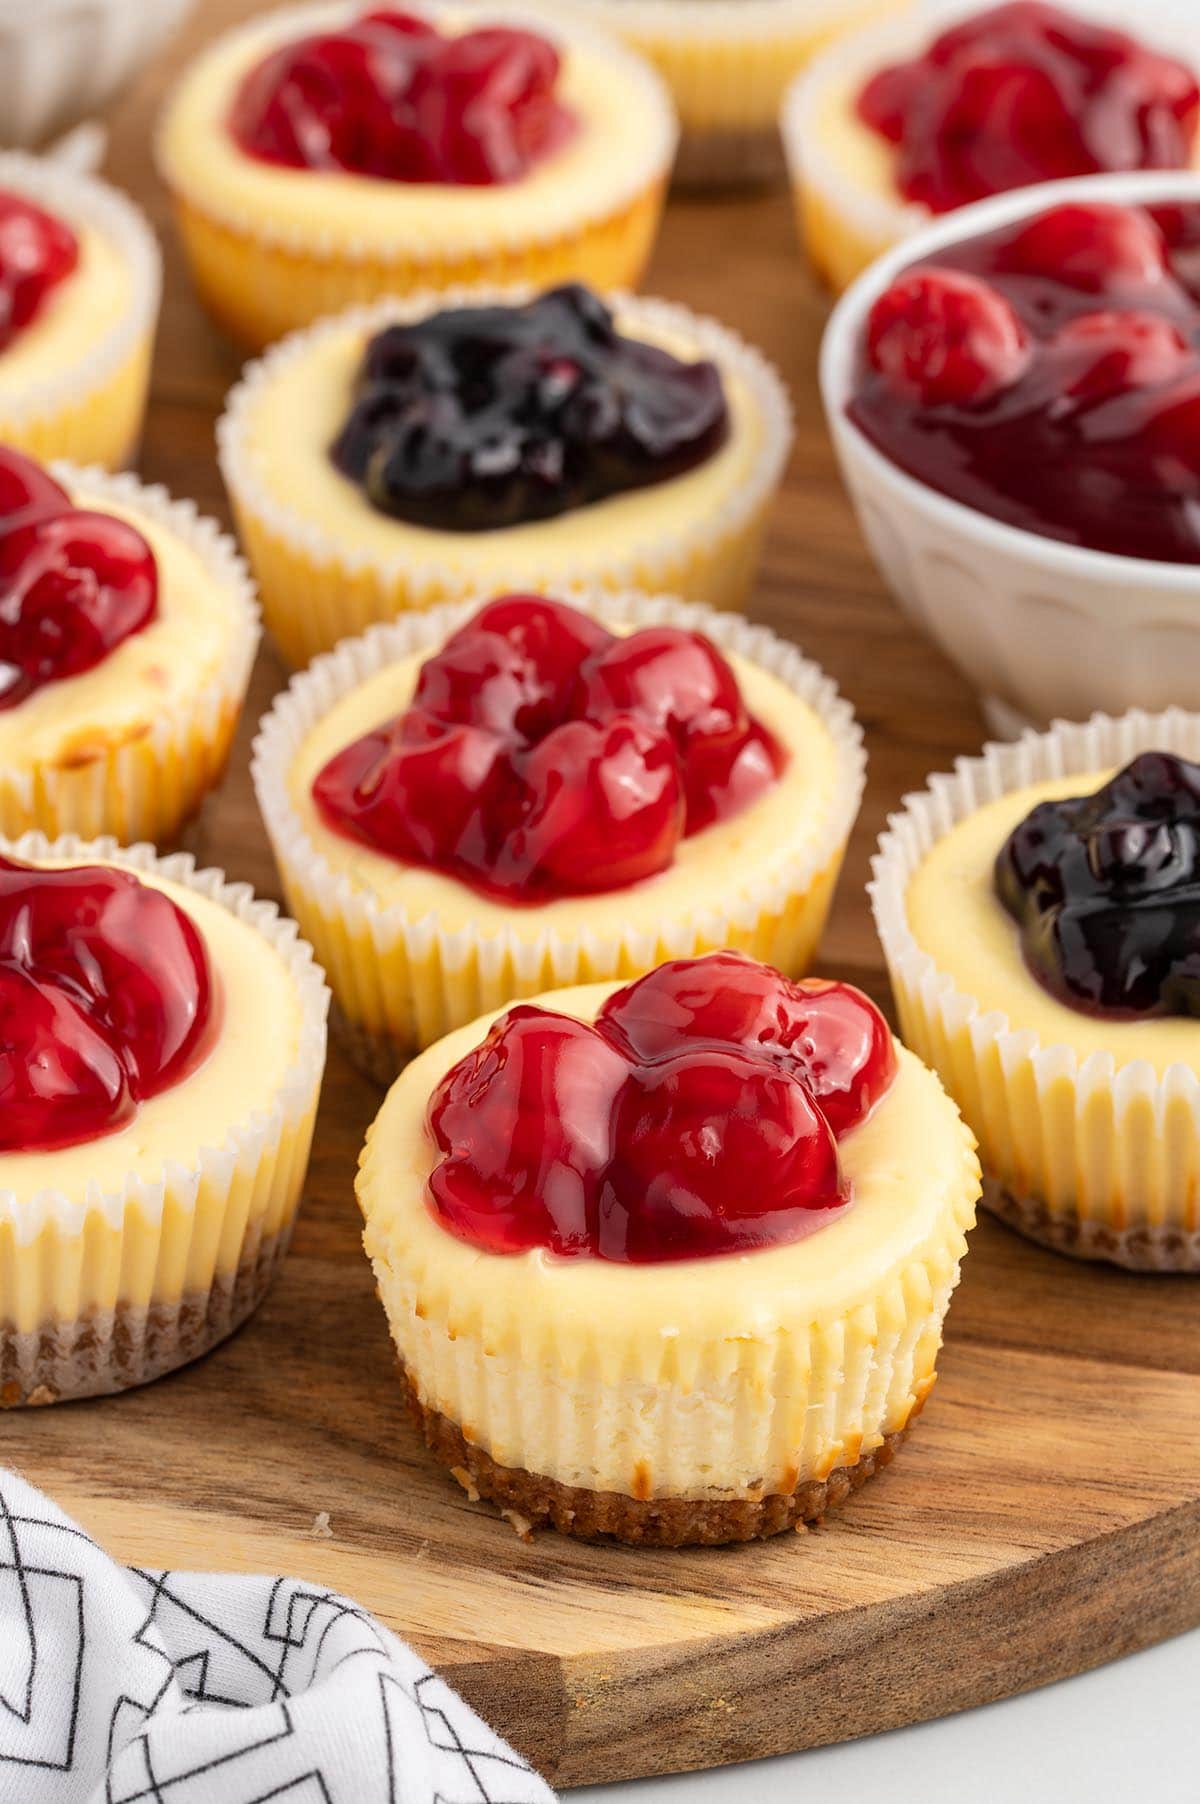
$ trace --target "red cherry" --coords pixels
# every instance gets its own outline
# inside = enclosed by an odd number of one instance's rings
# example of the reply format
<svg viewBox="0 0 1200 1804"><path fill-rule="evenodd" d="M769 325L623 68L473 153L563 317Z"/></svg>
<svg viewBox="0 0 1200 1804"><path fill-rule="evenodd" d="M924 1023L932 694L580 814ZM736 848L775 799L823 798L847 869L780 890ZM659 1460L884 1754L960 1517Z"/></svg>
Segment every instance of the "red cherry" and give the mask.
<svg viewBox="0 0 1200 1804"><path fill-rule="evenodd" d="M0 350L5 349L15 336L37 318L51 292L76 269L80 245L73 231L65 223L13 193L0 190Z"/></svg>
<svg viewBox="0 0 1200 1804"><path fill-rule="evenodd" d="M124 1125L140 1102L174 1084L195 1066L205 1049L213 1010L212 981L204 945L192 921L164 894L127 871L106 867L37 868L0 856L0 1145L9 1150L49 1150L110 1132Z"/></svg>
<svg viewBox="0 0 1200 1804"><path fill-rule="evenodd" d="M440 866L474 868L490 857L492 846L485 818L506 791L514 790L515 778L502 740L478 727L449 724L414 711L381 725L334 756L317 775L311 791L318 809L330 825L397 859Z"/></svg>
<svg viewBox="0 0 1200 1804"><path fill-rule="evenodd" d="M380 8L335 31L307 35L283 44L251 69L238 89L228 118L231 133L246 155L294 167L348 171L385 180L485 185L516 181L570 138L578 126L574 115L554 96L561 62L552 44L532 32L490 27L443 37L436 28L407 13Z"/></svg>
<svg viewBox="0 0 1200 1804"><path fill-rule="evenodd" d="M68 494L39 463L8 447L0 446L0 530L6 529L18 521L71 508L71 502Z"/></svg>
<svg viewBox="0 0 1200 1804"><path fill-rule="evenodd" d="M521 767L528 796L527 809L507 848L508 861L542 888L582 891L613 888L637 882L669 867L685 826L685 805L675 748L667 733L653 731L629 716L618 715L602 725L576 719L559 726L529 752Z"/></svg>
<svg viewBox="0 0 1200 1804"><path fill-rule="evenodd" d="M962 271L925 265L902 274L872 306L867 329L867 351L872 366L898 391L927 406L950 405L966 407L987 402L1021 378L1030 356L1027 333L1009 300L987 283Z"/></svg>
<svg viewBox="0 0 1200 1804"><path fill-rule="evenodd" d="M1062 362L1061 382L1065 392L1089 402L1125 392L1159 387L1177 379L1186 370L1197 366L1196 352L1177 326L1162 315L1131 309L1105 309L1075 317L1061 328L1049 345L1050 353Z"/></svg>
<svg viewBox="0 0 1200 1804"><path fill-rule="evenodd" d="M611 1157L613 1107L628 1071L625 1061L591 1026L535 1008L518 1006L496 1023L483 1043L450 1071L432 1096L428 1118L433 1139L444 1155L430 1177L431 1200L438 1217L454 1234L491 1253L516 1253L539 1245L563 1256L592 1250L595 1239L595 1212L600 1176Z"/></svg>
<svg viewBox="0 0 1200 1804"><path fill-rule="evenodd" d="M447 720L474 724L499 734L535 740L567 718L582 662L611 643L612 636L602 625L581 612L543 597L514 595L499 598L483 607L422 667L414 697L414 707Z"/></svg>
<svg viewBox="0 0 1200 1804"><path fill-rule="evenodd" d="M69 508L57 514L37 513L0 533L0 708L12 707L38 688L92 669L118 645L150 624L157 614L157 571L151 548L134 528L111 516Z"/></svg>
<svg viewBox="0 0 1200 1804"><path fill-rule="evenodd" d="M681 1043L699 1040L712 1045L734 1046L782 1063L804 1081L839 1138L863 1120L890 1086L896 1071L895 1045L885 1019L870 999L853 986L814 979L795 982L739 953L730 951L665 964L610 997L599 1013L597 1027L631 1058L649 1062L674 1055Z"/></svg>
<svg viewBox="0 0 1200 1804"><path fill-rule="evenodd" d="M632 1072L621 1092L616 1111L614 1155L601 1187L596 1252L603 1258L632 1262L673 1260L752 1250L799 1237L815 1213L839 1207L846 1201L833 1134L801 1081L787 1072L741 1051L703 1046Z"/></svg>
<svg viewBox="0 0 1200 1804"><path fill-rule="evenodd" d="M1099 294L1157 289L1167 277L1166 244L1159 226L1144 209L1099 202L1063 203L1020 225L998 251L997 267L1016 274L1044 277L1086 293Z"/></svg>
<svg viewBox="0 0 1200 1804"><path fill-rule="evenodd" d="M85 1009L65 989L37 980L18 965L0 962L0 1151L52 1151L108 1133L131 1119L135 1108L125 1066L107 1036L89 1018Z"/></svg>

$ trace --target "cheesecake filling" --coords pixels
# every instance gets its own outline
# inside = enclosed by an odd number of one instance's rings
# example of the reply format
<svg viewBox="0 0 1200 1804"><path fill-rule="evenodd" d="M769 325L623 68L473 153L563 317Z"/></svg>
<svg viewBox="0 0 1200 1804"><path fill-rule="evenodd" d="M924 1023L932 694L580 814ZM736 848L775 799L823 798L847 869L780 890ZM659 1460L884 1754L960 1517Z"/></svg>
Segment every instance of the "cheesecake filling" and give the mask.
<svg viewBox="0 0 1200 1804"><path fill-rule="evenodd" d="M1033 183L1107 171L1187 168L1192 163L1200 105L1195 71L1126 35L1039 0L1018 0L985 10L940 34L920 55L877 71L857 95L856 110L861 121L893 148L894 182L902 197L938 213Z"/></svg>
<svg viewBox="0 0 1200 1804"><path fill-rule="evenodd" d="M451 1068L432 1094L426 1126L439 1155L428 1180L428 1201L437 1220L454 1236L488 1253L519 1254L540 1247L559 1257L641 1264L691 1260L794 1243L838 1218L854 1200L839 1163L838 1141L866 1119L896 1077L896 1055L890 1031L874 1003L850 985L812 980L797 983L735 952L670 963L607 998L593 1023L535 1006L520 1005L498 1019L483 1042Z"/></svg>
<svg viewBox="0 0 1200 1804"><path fill-rule="evenodd" d="M193 921L164 892L140 881L131 871L108 866L40 867L0 856L0 1153L49 1152L93 1140L129 1126L143 1102L174 1086L194 1070L207 1051L217 1018L214 981L203 939Z"/></svg>
<svg viewBox="0 0 1200 1804"><path fill-rule="evenodd" d="M0 711L13 708L44 687L96 668L123 642L152 624L158 614L158 570L150 545L129 521L74 505L66 491L38 464L12 450L0 447Z"/></svg>
<svg viewBox="0 0 1200 1804"><path fill-rule="evenodd" d="M253 65L241 79L228 114L228 131L244 155L288 168L349 173L391 182L491 187L516 182L575 137L579 120L557 93L561 62L556 47L535 32L491 25L446 36L429 20L406 10L370 9L338 29L305 35L283 43Z"/></svg>
<svg viewBox="0 0 1200 1804"><path fill-rule="evenodd" d="M589 504L679 477L711 458L729 438L730 417L720 371L712 360L683 361L664 348L618 333L610 307L585 287L572 283L522 305L446 309L416 323L391 325L369 342L356 380L354 404L330 451L337 469L357 483L373 508L411 524L455 533L490 531L559 516Z"/></svg>
<svg viewBox="0 0 1200 1804"><path fill-rule="evenodd" d="M746 810L776 783L787 755L770 730L748 713L735 672L706 636L666 624L615 635L589 615L540 596L506 596L485 605L422 666L410 707L338 750L315 774L311 794L318 816L333 830L402 863L444 871L484 895L529 905L626 887L670 868L682 839Z"/></svg>
<svg viewBox="0 0 1200 1804"><path fill-rule="evenodd" d="M1018 924L1024 961L1037 980L1063 1004L1091 1013L1127 1017L1200 1015L1200 766L1166 752L1144 752L1092 794L1042 799L1014 828L996 856L994 879L997 898Z"/></svg>
<svg viewBox="0 0 1200 1804"><path fill-rule="evenodd" d="M903 271L873 303L862 340L849 417L888 458L922 483L1005 524L1084 548L1155 561L1200 563L1200 207L1069 202L939 250L933 259Z"/></svg>

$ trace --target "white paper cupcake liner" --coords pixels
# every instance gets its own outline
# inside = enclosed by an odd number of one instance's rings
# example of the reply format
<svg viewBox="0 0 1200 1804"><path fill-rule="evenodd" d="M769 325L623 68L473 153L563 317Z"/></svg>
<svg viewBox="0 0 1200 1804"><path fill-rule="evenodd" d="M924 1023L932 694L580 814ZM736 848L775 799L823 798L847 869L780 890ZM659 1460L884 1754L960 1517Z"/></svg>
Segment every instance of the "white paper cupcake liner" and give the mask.
<svg viewBox="0 0 1200 1804"><path fill-rule="evenodd" d="M61 163L16 152L0 152L0 189L9 189L69 223L95 231L116 249L129 275L130 301L119 320L97 339L86 344L52 375L0 397L0 440L21 445L37 455L86 459L99 456L97 435L103 435L104 423L94 417L99 409L118 414L135 430L123 450L131 452L140 420L161 296L162 274L160 248L145 215L125 194L101 180Z"/></svg>
<svg viewBox="0 0 1200 1804"><path fill-rule="evenodd" d="M244 544L256 574L268 627L289 662L298 665L380 621L434 606L479 589L478 571L456 567L451 557L420 564L404 551L385 559L314 524L265 481L248 441L254 411L265 390L306 360L326 337L352 331L367 339L394 323L410 323L446 307L524 304L537 291L523 286L456 288L350 310L285 339L247 369L229 396L217 430L219 462ZM616 551L597 533L586 553L506 556L500 533L488 581L498 593L506 586L587 585L670 593L717 606L736 607L746 600L757 565L763 526L791 450L792 415L786 387L772 363L731 329L674 303L617 293L609 297L625 333L657 332L681 341L696 358L710 358L744 385L760 421L761 443L751 467L715 510Z"/></svg>
<svg viewBox="0 0 1200 1804"><path fill-rule="evenodd" d="M479 605L482 597L376 628L321 658L277 698L254 743L252 771L260 809L274 849L289 904L330 977L352 1058L378 1080L387 1082L409 1055L454 1028L519 998L574 983L633 977L664 961L731 946L795 974L808 967L822 931L866 776L862 730L830 678L791 645L744 620L670 597L566 591L565 599L613 624L669 623L704 632L720 647L761 666L811 707L828 732L837 756L837 784L820 816L798 829L796 849L762 879L730 870L727 889L702 895L678 918L629 920L630 891L613 892L611 931L522 930L530 911L514 913L513 924L496 933L472 925L449 931L430 913L415 917L405 904L402 867L397 867L397 898L387 902L356 887L327 861L306 830L289 796L288 775L299 748L313 727L341 698L390 663L437 647Z"/></svg>
<svg viewBox="0 0 1200 1804"><path fill-rule="evenodd" d="M232 539L188 500L173 500L163 487L145 485L132 476L55 461L50 470L71 493L82 493L102 506L106 499L129 509L174 538L197 558L213 585L232 601L232 620L225 651L217 671L189 696L174 698L170 710L147 722L147 731L98 751L84 762L37 761L0 768L0 832L11 838L33 829L52 837L69 831L90 839L110 834L122 842L172 840L221 776L245 696L260 635L259 613L249 572ZM74 717L73 727L87 723Z"/></svg>
<svg viewBox="0 0 1200 1804"><path fill-rule="evenodd" d="M1086 724L1061 723L1012 744L989 744L980 757L959 760L953 774L937 774L892 817L873 862L872 906L894 989L903 1040L940 1075L979 1140L985 1175L984 1201L1029 1236L1068 1253L1145 1270L1200 1270L1200 1065L1174 1064L1160 1076L1147 1060L1121 1061L1111 1052L1081 1056L1068 1044L1048 1045L1001 1011L985 1012L921 947L907 922L907 889L922 859L952 828L988 801L1041 781L1121 767L1143 750L1158 749L1200 760L1200 715L1171 710L1161 714L1096 715Z"/></svg>
<svg viewBox="0 0 1200 1804"><path fill-rule="evenodd" d="M574 0L575 6L598 25L625 39L656 66L673 94L683 132L675 166L676 181L693 186L746 185L776 179L785 169L778 119L783 94L793 77L834 38L894 9L902 0L741 0L734 6L713 5L712 0Z"/></svg>
<svg viewBox="0 0 1200 1804"><path fill-rule="evenodd" d="M81 1197L48 1188L23 1203L0 1183L0 1406L104 1393L142 1383L196 1357L236 1327L258 1302L284 1252L301 1195L325 1059L328 990L310 948L273 904L257 900L248 885L229 882L218 869L200 870L186 853L162 858L151 848L29 834L0 848L19 859L103 859L137 872L153 872L205 897L256 931L286 965L301 1012L300 1043L268 1109L232 1119L222 1139L202 1149L194 1165L166 1163L155 1183L131 1174L118 1191L91 1185Z"/></svg>

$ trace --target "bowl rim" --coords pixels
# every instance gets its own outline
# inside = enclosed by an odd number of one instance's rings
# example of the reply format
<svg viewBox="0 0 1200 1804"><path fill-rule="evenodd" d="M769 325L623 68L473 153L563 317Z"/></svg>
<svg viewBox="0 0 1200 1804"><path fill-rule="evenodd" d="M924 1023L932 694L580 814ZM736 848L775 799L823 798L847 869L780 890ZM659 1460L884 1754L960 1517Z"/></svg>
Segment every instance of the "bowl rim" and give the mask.
<svg viewBox="0 0 1200 1804"><path fill-rule="evenodd" d="M836 443L849 444L874 481L890 484L908 506L918 508L949 532L973 535L982 546L1070 575L1159 588L1165 592L1200 591L1200 565L1134 557L1071 544L1004 522L944 494L905 471L872 443L846 412L860 330L871 305L898 274L946 246L1073 200L1104 200L1127 204L1158 203L1187 198L1200 204L1200 169L1181 171L1155 170L1101 174L1034 185L957 209L898 242L863 271L837 301L825 327L819 351L819 386L827 422Z"/></svg>

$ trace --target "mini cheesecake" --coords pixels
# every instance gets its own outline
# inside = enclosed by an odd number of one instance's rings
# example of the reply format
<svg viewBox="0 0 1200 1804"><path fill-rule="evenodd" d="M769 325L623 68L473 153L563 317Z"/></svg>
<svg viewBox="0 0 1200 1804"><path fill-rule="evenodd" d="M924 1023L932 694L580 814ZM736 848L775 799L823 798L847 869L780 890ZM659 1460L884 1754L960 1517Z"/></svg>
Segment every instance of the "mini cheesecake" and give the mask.
<svg viewBox="0 0 1200 1804"><path fill-rule="evenodd" d="M323 1065L327 991L306 947L273 908L183 856L159 861L149 849L30 836L0 846L0 1404L11 1405L106 1393L147 1381L205 1352L246 1318L262 1296L286 1248L303 1181Z"/></svg>
<svg viewBox="0 0 1200 1804"><path fill-rule="evenodd" d="M558 982L632 976L666 957L734 945L798 974L809 966L827 914L862 785L861 733L830 682L791 647L737 619L662 598L513 595L379 629L319 660L277 701L254 746L255 788L291 909L331 976L349 1049L363 1067L386 1082L413 1052L485 1011Z"/></svg>
<svg viewBox="0 0 1200 1804"><path fill-rule="evenodd" d="M0 446L0 577L5 599L0 614L0 831L12 838L28 830L114 836L126 843L174 841L224 771L258 641L258 614L251 584L231 541L192 507L129 478L58 463L51 470Z"/></svg>
<svg viewBox="0 0 1200 1804"><path fill-rule="evenodd" d="M119 191L60 165L14 152L0 155L0 442L43 459L64 458L114 469L131 460L140 439L161 288L161 257L152 231L140 211Z"/></svg>
<svg viewBox="0 0 1200 1804"><path fill-rule="evenodd" d="M184 74L164 113L158 140L158 163L175 200L180 227L199 293L220 322L241 340L259 346L327 313L384 295L479 281L545 281L574 276L606 286L636 285L654 241L677 134L669 97L652 68L614 41L544 10L500 10L482 23L466 5L423 4L411 10L327 4L290 7L250 21L212 43Z"/></svg>
<svg viewBox="0 0 1200 1804"><path fill-rule="evenodd" d="M973 1219L979 1179L972 1140L934 1076L894 1042L880 1014L860 992L833 982L793 983L735 953L667 964L627 988L611 984L558 991L461 1029L420 1056L394 1085L369 1135L357 1182L370 1254L408 1389L429 1445L464 1487L505 1506L518 1525L551 1526L576 1536L671 1546L754 1539L821 1518L891 1458L932 1388L943 1320Z"/></svg>
<svg viewBox="0 0 1200 1804"><path fill-rule="evenodd" d="M801 234L817 270L837 289L843 288L881 252L945 211L1034 183L1110 171L1188 168L1200 162L1200 49L1194 36L1148 17L1129 34L1041 0L1019 0L970 12L935 35L918 13L887 28L854 33L816 58L787 95L782 120Z"/></svg>
<svg viewBox="0 0 1200 1804"><path fill-rule="evenodd" d="M352 311L287 340L247 371L229 399L217 432L222 471L273 636L288 662L298 665L376 622L480 591L579 584L669 592L717 606L741 607L753 583L768 511L784 470L791 439L790 405L779 373L732 331L677 306L629 295L606 300L578 283L535 295L526 290L473 290Z"/></svg>
<svg viewBox="0 0 1200 1804"><path fill-rule="evenodd" d="M980 1139L988 1207L1031 1237L1065 1252L1148 1270L1200 1270L1200 1025L1195 973L1200 957L1195 875L1200 855L1200 733L1196 717L1176 712L1058 727L1009 747L993 746L909 801L881 842L872 894L906 1040L937 1069Z"/></svg>

